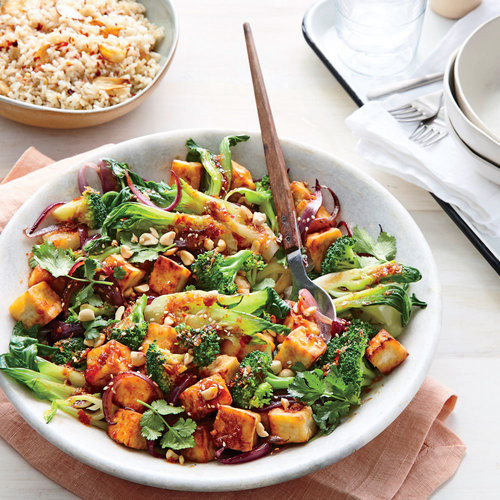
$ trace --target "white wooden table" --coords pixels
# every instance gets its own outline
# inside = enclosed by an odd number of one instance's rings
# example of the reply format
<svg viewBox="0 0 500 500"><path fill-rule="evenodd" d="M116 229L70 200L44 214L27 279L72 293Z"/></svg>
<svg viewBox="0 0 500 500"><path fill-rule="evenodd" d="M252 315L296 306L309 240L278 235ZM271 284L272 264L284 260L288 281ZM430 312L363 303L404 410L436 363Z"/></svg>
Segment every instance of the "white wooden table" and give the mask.
<svg viewBox="0 0 500 500"><path fill-rule="evenodd" d="M431 197L428 193L397 178L379 172L365 164L354 152L354 141L343 120L356 109L354 103L307 46L301 34L301 17L312 0L177 0L180 23L180 40L176 56L166 76L150 100L126 117L93 129L62 131L31 128L0 118L0 176L4 175L19 156L30 144L58 160L112 141L116 143L133 137L171 129L201 127L258 130L258 124L241 26L244 21L251 21L279 133L334 153L369 173L390 190L412 214L426 236L438 264L443 292L443 328L436 357L430 374L454 389L459 396L458 404L448 423L468 446L467 454L456 475L435 494L435 499L499 499L500 483L500 438L499 423L500 405L498 375L500 367L500 336L499 328L500 282L497 276ZM37 472L0 439L0 499L73 498L69 493Z"/></svg>

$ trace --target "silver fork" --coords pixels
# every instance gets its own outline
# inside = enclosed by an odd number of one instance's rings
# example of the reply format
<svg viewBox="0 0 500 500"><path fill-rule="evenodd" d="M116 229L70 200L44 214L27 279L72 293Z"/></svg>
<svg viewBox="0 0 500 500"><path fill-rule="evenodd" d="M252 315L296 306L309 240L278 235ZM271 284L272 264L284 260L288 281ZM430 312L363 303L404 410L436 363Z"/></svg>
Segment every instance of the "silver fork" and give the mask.
<svg viewBox="0 0 500 500"><path fill-rule="evenodd" d="M442 91L438 91L438 92L418 98L404 105L388 110L388 111L398 122L416 122L425 120L436 116L441 108L442 104L443 95Z"/></svg>
<svg viewBox="0 0 500 500"><path fill-rule="evenodd" d="M448 134L445 121L443 116L444 112L444 106L442 106L435 115L422 121L409 137L410 140L424 147L428 147L436 143L445 138Z"/></svg>

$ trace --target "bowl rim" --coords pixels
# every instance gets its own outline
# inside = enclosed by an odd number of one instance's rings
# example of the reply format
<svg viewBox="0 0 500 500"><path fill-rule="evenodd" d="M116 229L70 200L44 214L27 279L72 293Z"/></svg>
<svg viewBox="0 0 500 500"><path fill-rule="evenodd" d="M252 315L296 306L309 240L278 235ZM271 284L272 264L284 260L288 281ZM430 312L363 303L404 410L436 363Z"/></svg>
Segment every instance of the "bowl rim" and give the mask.
<svg viewBox="0 0 500 500"><path fill-rule="evenodd" d="M477 128L481 129L483 134L500 146L499 137L499 132L495 133L488 127L477 113L472 105L465 92L460 78L464 70L464 54L470 42L477 37L478 34L491 24L500 23L500 14L488 20L475 29L466 39L462 45L456 50L456 58L453 71L455 80L457 99L464 102L459 106L463 114L469 113L471 116L470 121L473 119L477 121ZM462 104L466 109L462 110Z"/></svg>
<svg viewBox="0 0 500 500"><path fill-rule="evenodd" d="M320 453L309 454L306 461L295 460L292 465L288 464L286 470L261 468L255 477L248 477L245 471L253 462L231 466L231 474L199 477L191 476L189 482L168 470L160 477L144 470L135 470L126 463L117 464L109 457L90 453L86 450L78 450L63 433L59 433L45 424L42 418L36 417L28 410L33 397L26 393L13 381L0 376L0 385L11 402L31 427L59 449L80 461L112 475L138 483L165 489L191 491L232 491L263 487L297 478L318 470L344 458L363 446L384 431L401 413L411 401L423 383L435 353L441 326L441 291L436 264L428 244L420 229L409 213L395 197L377 181L364 172L326 151L291 139L279 138L286 154L286 148L297 149L335 164L340 171L348 171L354 177L387 200L387 207L397 210L397 220L406 224L418 243L428 267L427 279L429 286L429 294L426 298L432 306L434 314L427 316L426 329L430 332L426 342L422 343L421 360L405 381L404 389L392 400L393 404L381 408L375 421L369 421L363 432L352 436L341 449L323 446ZM125 141L100 152L99 156L111 156L119 154L120 149L143 147L145 141L165 141L207 134L222 136L234 134L234 130L212 129L184 129L158 133ZM42 196L59 178L43 186L24 203L9 222L0 237L0 248L4 247L10 235L17 231L21 215L35 198ZM65 171L64 176L73 175L86 160L84 159ZM260 132L248 131L250 135L260 142ZM262 458L279 460L279 455ZM332 438L333 434L322 439Z"/></svg>
<svg viewBox="0 0 500 500"><path fill-rule="evenodd" d="M40 111L57 114L73 115L77 116L82 115L100 115L129 105L135 101L141 99L147 92L153 88L164 75L170 64L175 53L179 39L179 26L178 15L172 0L161 0L169 6L172 16L172 30L174 34L173 41L166 56L157 73L149 84L134 95L122 102L113 105L98 109L80 110L56 108L38 104L34 104L5 96L0 95L0 103L3 103L33 111Z"/></svg>
<svg viewBox="0 0 500 500"><path fill-rule="evenodd" d="M453 128L456 135L467 148L471 152L478 158L487 163L495 167L500 168L500 163L495 163L479 153L466 141L459 134L456 129L452 115L449 111L451 105L463 121L466 126L485 140L500 150L500 142L498 142L492 137L487 134L469 119L462 109L457 101L452 82L455 83L455 77L454 68L456 63L456 59L459 49L457 49L450 57L448 61L443 80L443 91L445 95L445 107L447 111L447 118Z"/></svg>

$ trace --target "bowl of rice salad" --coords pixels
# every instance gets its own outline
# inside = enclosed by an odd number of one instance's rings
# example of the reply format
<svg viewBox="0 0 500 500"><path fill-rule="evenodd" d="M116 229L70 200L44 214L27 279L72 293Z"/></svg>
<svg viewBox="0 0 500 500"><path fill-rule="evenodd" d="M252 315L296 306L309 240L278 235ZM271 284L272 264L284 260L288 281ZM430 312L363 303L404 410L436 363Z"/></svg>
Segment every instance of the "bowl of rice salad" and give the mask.
<svg viewBox="0 0 500 500"><path fill-rule="evenodd" d="M25 124L48 128L80 128L98 125L113 120L131 111L147 98L153 88L164 75L174 54L178 38L177 17L171 0L0 0L0 116Z"/></svg>

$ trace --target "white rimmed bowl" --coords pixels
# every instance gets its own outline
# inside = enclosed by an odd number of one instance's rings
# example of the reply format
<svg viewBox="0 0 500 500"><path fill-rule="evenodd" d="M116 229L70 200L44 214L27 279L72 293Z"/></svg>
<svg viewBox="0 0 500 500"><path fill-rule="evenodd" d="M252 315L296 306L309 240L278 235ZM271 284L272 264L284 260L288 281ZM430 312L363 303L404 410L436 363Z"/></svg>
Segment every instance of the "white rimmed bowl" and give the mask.
<svg viewBox="0 0 500 500"><path fill-rule="evenodd" d="M464 43L458 52L454 68L456 95L459 105L468 118L488 135L496 141L500 141L500 46L499 42L500 24L500 16L490 20L475 30Z"/></svg>
<svg viewBox="0 0 500 500"><path fill-rule="evenodd" d="M496 183L500 183L500 143L488 135L471 121L467 117L458 104L455 91L456 87L454 68L456 61L456 53L450 57L445 73L443 84L444 101L448 117L453 129L453 135L458 136L459 143L465 147L468 153L482 160L481 166L478 170L479 173Z"/></svg>
<svg viewBox="0 0 500 500"><path fill-rule="evenodd" d="M132 97L118 104L100 109L84 110L77 110L61 109L32 104L0 95L0 116L25 124L45 128L68 129L96 126L118 118L135 109L151 95L152 91L163 77L174 55L178 40L178 22L177 15L171 0L138 0L138 2L144 4L146 8L146 17L155 24L164 28L164 38L155 46L155 51L161 54L159 71L149 85Z"/></svg>
<svg viewBox="0 0 500 500"><path fill-rule="evenodd" d="M313 183L317 177L335 190L342 204L342 219L365 226L374 236L379 232L379 225L398 238L398 259L421 270L424 278L413 287L418 297L428 301L428 308L417 312L400 339L410 353L408 359L390 375L376 385L365 402L341 425L330 435L250 463L228 466L212 463L189 466L179 466L121 446L112 441L100 430L84 426L65 414L57 415L49 425L45 424L42 414L49 407L46 403L36 400L28 390L0 374L0 384L7 396L27 422L54 445L77 459L103 471L129 480L162 488L197 491L231 491L260 487L286 481L309 473L340 460L370 441L386 428L404 409L421 386L433 357L441 323L441 298L436 266L429 247L417 225L400 203L384 188L366 174L331 155L289 140L282 140L282 146L291 178ZM8 304L26 289L28 274L27 255L30 245L21 230L30 225L45 205L52 200L69 199L77 196L77 171L81 165L75 165L57 179L43 187L22 206L9 223L0 237L0 279L3 285L0 289L0 352L6 352L13 323L8 312ZM180 130L143 137L112 146L100 155L127 162L142 175L155 179L166 178L172 158L186 157L185 138L193 137L198 143L216 150L222 137L239 131ZM251 140L234 148L234 159L248 167L256 178L265 173L265 163L259 134L250 132Z"/></svg>

